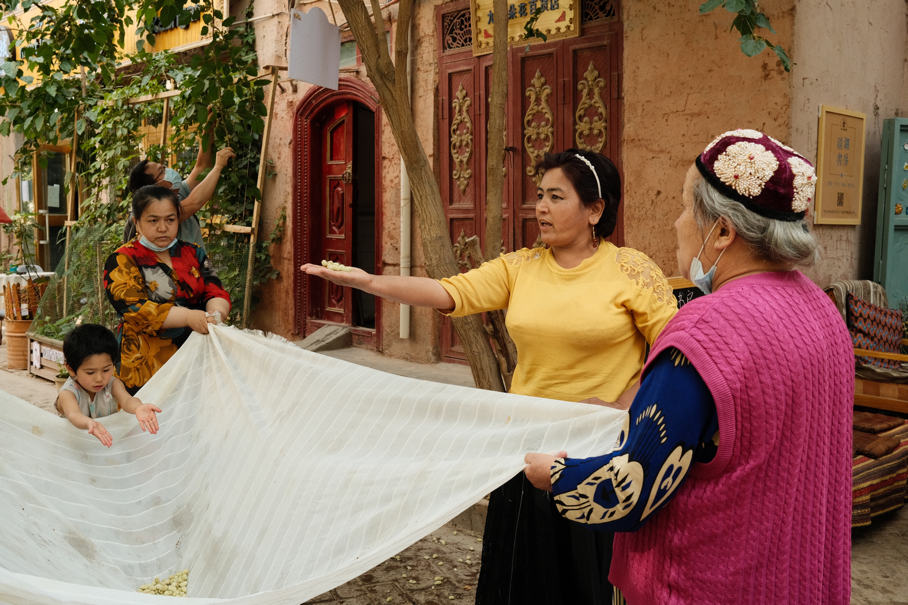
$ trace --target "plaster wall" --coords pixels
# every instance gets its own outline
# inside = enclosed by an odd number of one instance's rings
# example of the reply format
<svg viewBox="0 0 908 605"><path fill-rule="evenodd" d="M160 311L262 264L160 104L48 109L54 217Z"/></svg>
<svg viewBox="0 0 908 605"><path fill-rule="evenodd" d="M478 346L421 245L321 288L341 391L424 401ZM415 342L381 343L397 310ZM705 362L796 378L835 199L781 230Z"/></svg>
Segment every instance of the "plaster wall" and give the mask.
<svg viewBox="0 0 908 605"><path fill-rule="evenodd" d="M790 77L769 50L751 59L740 52L737 33L729 32L732 14L721 9L702 16L697 11L700 1L670 0L663 2L624 2L622 6L623 31L623 103L622 162L625 244L647 253L669 275L678 275L673 224L681 209L680 194L686 171L709 141L722 132L737 128L756 128L785 141L790 130ZM791 50L794 12L789 1L771 0L760 3L778 34L772 35L773 42Z"/></svg>
<svg viewBox="0 0 908 605"><path fill-rule="evenodd" d="M283 71L273 109L270 139L266 154L272 168L264 184L261 237L267 237L283 219L283 238L271 248L271 265L279 271L278 278L267 283L261 289L252 314L252 327L290 337L294 336L293 273L293 243L296 237L292 215L294 173L293 168L293 129L295 109L309 87L288 79ZM241 304L240 300L233 304Z"/></svg>
<svg viewBox="0 0 908 605"><path fill-rule="evenodd" d="M435 162L437 68L436 63L437 45L435 25L435 3L416 3L411 36L411 65L413 118L423 147L431 165ZM439 316L433 309L411 307L409 338L400 338L400 306L394 303L382 302L383 322L382 349L387 355L415 361L437 361L439 352L437 339ZM383 273L397 275L400 271L401 214L400 197L400 155L386 120L386 144L382 151L389 169L385 177L387 184L383 215L385 222L382 245L384 261ZM421 234L417 224L415 206L411 203L411 275L426 276L425 263L421 242ZM400 34L394 29L394 36Z"/></svg>
<svg viewBox="0 0 908 605"><path fill-rule="evenodd" d="M281 273L278 278L267 283L254 293L251 326L291 338L294 331L292 264L293 225L290 218L293 182L292 138L294 109L308 88L306 84L301 85L289 79L285 70L281 70L278 77L268 146L265 151L267 176L264 181L263 192L260 238L268 238L285 212L287 219L283 222L284 236L271 250L271 265ZM269 66L286 67L289 42L289 12L285 3L274 0L260 0L255 3L253 17L256 34L256 48L260 72ZM239 19L244 14L246 2L234 6L231 15ZM233 305L243 305L242 299L234 298ZM267 271L266 267L255 267L258 272Z"/></svg>
<svg viewBox="0 0 908 605"><path fill-rule="evenodd" d="M861 112L866 115L864 171L861 222L860 226L814 225L814 231L820 243L822 259L806 273L822 286L841 279L872 279L880 163L880 140L884 118L908 116L908 22L908 5L902 0L879 0L872 2L856 0L840 0L833 2L808 1L796 3L791 100L791 145L815 162L817 156L819 106L824 105Z"/></svg>
<svg viewBox="0 0 908 605"><path fill-rule="evenodd" d="M270 233L280 219L282 210L286 210L284 236L272 249L272 264L280 273L280 277L264 286L253 314L252 326L291 338L300 338L300 326L294 325L294 277L298 269L293 262L294 246L298 236L294 231L294 216L300 209L294 206L293 152L295 114L300 103L313 87L307 83L290 80L283 71L273 111L270 141L266 152L276 174L266 181L263 202L263 235ZM434 156L434 129L435 51L434 6L418 2L415 15L413 63L414 120L431 163ZM379 239L381 273L395 275L400 273L400 155L386 116L376 115L381 125L380 189L381 193L380 221L382 229ZM410 312L410 337L402 340L399 335L400 317L399 304L381 301L381 332L378 339L381 348L395 357L423 361L437 360L438 354L436 339L438 316L433 310L412 308ZM289 13L270 17L267 8L256 28L260 65L268 65L262 58L271 56L275 64L285 65L289 41ZM411 274L426 275L415 217L412 231ZM341 77L354 77L370 83L363 66L342 69ZM305 10L317 5L332 19L330 9L325 2L306 5ZM396 22L392 11L390 21L393 45ZM343 15L336 8L335 15L341 25Z"/></svg>
<svg viewBox="0 0 908 605"><path fill-rule="evenodd" d="M11 135L4 137L0 137L0 180L8 179L5 184L0 181L0 203L8 216L12 217L13 213L18 210L18 201L17 192L18 182L13 173L15 169L13 158L17 147L18 136ZM13 253L14 248L10 237L0 229L0 252ZM0 270L6 269L6 265L0 265Z"/></svg>

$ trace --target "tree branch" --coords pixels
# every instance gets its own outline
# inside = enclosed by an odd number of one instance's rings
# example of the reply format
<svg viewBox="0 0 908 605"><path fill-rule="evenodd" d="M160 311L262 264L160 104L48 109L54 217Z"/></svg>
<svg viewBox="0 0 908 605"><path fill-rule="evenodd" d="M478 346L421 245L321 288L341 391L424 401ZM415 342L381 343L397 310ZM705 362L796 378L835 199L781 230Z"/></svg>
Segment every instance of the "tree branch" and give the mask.
<svg viewBox="0 0 908 605"><path fill-rule="evenodd" d="M410 96L408 72L408 61L410 34L413 6L413 0L400 0L398 7L398 19L395 38L395 54L396 86L403 101L405 99L408 109L410 105Z"/></svg>

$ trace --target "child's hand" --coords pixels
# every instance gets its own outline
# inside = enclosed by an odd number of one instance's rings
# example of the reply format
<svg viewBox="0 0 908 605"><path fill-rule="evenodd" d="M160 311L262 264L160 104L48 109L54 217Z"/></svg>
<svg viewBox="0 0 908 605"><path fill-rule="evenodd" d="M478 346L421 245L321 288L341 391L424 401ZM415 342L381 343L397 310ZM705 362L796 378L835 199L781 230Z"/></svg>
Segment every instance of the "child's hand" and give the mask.
<svg viewBox="0 0 908 605"><path fill-rule="evenodd" d="M140 404L134 412L141 429L155 435L158 431L159 427L155 412L162 413L161 409L151 404Z"/></svg>
<svg viewBox="0 0 908 605"><path fill-rule="evenodd" d="M90 419L88 422L87 432L95 437L105 446L109 448L112 444L112 437L104 426L100 422Z"/></svg>

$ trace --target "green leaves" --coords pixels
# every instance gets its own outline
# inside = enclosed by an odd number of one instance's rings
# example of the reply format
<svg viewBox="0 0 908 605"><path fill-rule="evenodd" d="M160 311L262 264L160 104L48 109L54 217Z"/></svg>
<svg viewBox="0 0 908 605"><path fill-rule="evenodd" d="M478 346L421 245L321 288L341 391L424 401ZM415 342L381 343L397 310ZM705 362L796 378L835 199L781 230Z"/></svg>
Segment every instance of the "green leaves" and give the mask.
<svg viewBox="0 0 908 605"><path fill-rule="evenodd" d="M791 62L789 57L785 51L781 46L776 45L772 45L771 48L775 52L783 67L786 71L790 71L791 66Z"/></svg>
<svg viewBox="0 0 908 605"><path fill-rule="evenodd" d="M723 0L708 0L699 7L700 14L705 14L717 8L723 4Z"/></svg>
<svg viewBox="0 0 908 605"><path fill-rule="evenodd" d="M751 35L744 35L740 41L741 49L744 54L750 57L754 56L762 52L767 46L766 40L759 38L755 38Z"/></svg>
<svg viewBox="0 0 908 605"><path fill-rule="evenodd" d="M221 13L213 9L214 0L61 0L51 7L31 1L0 1L0 12L35 6L37 15L18 35L17 60L0 61L0 135L18 132L25 140L16 155L19 167L31 166L31 154L43 144L52 144L78 133L80 164L77 168L84 194L74 235L82 232L86 248L72 247L74 267L70 287L86 290L71 293L70 300L79 300L96 290L98 248L106 255L118 243L130 202L126 187L129 169L144 154L138 145L140 132L161 122L163 102L131 104L128 99L163 92L168 79L182 92L171 99L170 130L166 149L156 145L145 151L151 159L162 160L187 175L196 157L197 133L207 128L213 133L214 151L230 144L237 154L223 173L213 202L199 213L204 221L217 213L220 224L249 224L254 202L262 196L256 185L266 109L264 102L268 79L259 78L254 29L247 21L252 15L252 2L245 11L246 23L232 27L234 18L220 23ZM219 260L222 281L236 301L242 301L249 239L212 227L206 243L211 256ZM155 26L177 18L182 25L199 16L211 35L211 43L195 51L189 62L168 52L149 53L142 49L155 42ZM274 277L269 254L270 246L283 232L276 228L255 250L254 286ZM138 50L129 57L122 56L122 40L127 29L136 25ZM125 58L139 69L123 70L120 62ZM203 11L193 17L197 3ZM135 9L135 20L126 13Z"/></svg>
<svg viewBox="0 0 908 605"><path fill-rule="evenodd" d="M756 3L752 0L725 0L724 4L726 9L730 12L736 12L740 13L755 8Z"/></svg>
<svg viewBox="0 0 908 605"><path fill-rule="evenodd" d="M768 17L760 11L756 0L708 0L700 5L699 10L700 14L706 14L722 6L730 12L737 13L730 28L736 30L741 34L740 45L742 52L749 57L756 56L768 48L775 52L785 71L790 71L791 67L790 59L782 47L773 44L757 32L761 29L767 30L771 33L776 33L772 27Z"/></svg>

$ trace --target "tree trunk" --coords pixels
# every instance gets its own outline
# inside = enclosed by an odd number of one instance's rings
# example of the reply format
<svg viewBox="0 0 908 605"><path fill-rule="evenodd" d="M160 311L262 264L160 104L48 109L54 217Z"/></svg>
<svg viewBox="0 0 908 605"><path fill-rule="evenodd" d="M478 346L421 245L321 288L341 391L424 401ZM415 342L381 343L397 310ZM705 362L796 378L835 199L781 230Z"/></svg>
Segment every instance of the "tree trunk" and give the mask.
<svg viewBox="0 0 908 605"><path fill-rule="evenodd" d="M418 136L412 114L408 91L407 56L409 51L407 33L410 27L413 0L401 0L398 4L398 19L395 40L395 62L391 61L385 40L385 26L378 0L371 0L372 12L371 18L361 0L338 0L358 45L369 77L375 87L410 179L413 200L422 239L427 271L432 278L439 278L454 275L458 272L443 210L441 194L434 173ZM498 367L479 316L454 319L454 327L465 349L477 388L502 391L503 387Z"/></svg>
<svg viewBox="0 0 908 605"><path fill-rule="evenodd" d="M489 96L487 133L486 200L485 248L483 252L486 260L496 258L502 250L502 204L504 181L505 111L507 88L507 61L508 39L507 0L493 0L493 15L498 15L493 24L493 47L492 84Z"/></svg>

